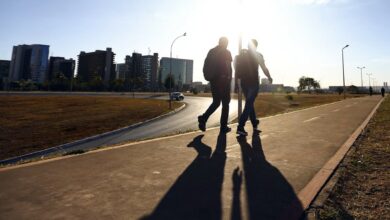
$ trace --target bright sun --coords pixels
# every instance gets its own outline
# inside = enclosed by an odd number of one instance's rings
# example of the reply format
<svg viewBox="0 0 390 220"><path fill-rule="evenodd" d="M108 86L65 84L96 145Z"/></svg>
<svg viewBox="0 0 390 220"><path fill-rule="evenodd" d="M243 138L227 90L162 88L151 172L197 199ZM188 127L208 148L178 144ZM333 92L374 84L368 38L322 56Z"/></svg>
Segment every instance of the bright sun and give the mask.
<svg viewBox="0 0 390 220"><path fill-rule="evenodd" d="M239 36L242 36L243 47L246 47L248 40L254 38L258 38L266 34L271 33L274 31L275 24L278 23L278 13L273 4L272 1L266 0L219 0L215 1L208 1L202 9L201 21L200 28L203 29L203 32L207 33L207 37L217 38L219 36L227 36L231 43L229 47L232 52L238 51L238 44L232 42L238 42ZM275 42L267 42L269 45Z"/></svg>

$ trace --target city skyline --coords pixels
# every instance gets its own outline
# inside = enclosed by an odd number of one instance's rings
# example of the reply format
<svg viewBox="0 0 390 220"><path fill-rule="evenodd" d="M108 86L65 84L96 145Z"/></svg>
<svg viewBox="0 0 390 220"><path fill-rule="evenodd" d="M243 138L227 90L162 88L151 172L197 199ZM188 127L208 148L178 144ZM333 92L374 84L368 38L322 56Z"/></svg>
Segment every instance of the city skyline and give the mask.
<svg viewBox="0 0 390 220"><path fill-rule="evenodd" d="M368 77L365 73L372 73L377 85L390 81L388 74L390 63L390 55L389 30L384 29L390 24L386 9L390 7L390 3L382 0L365 1L351 0L299 0L289 1L285 0L273 1L244 1L240 6L239 1L217 1L210 3L206 1L146 1L140 4L134 1L119 0L110 2L85 0L80 2L70 1L61 5L61 10L56 10L60 1L31 1L19 0L15 1L1 1L0 6L5 11L0 16L2 30L8 30L2 33L0 48L0 59L11 60L12 46L22 44L50 44L50 56L60 56L76 59L80 51L91 51L111 47L116 54L115 63L123 63L126 56L135 51L146 55L151 51L159 53L163 57L169 57L169 50L173 39L186 31L189 35L177 41L173 47L173 58L194 59L194 72L193 81L203 81L202 67L204 59L209 49L216 45L220 36L227 36L230 40L229 48L233 56L237 53L239 32L243 32L244 48L248 39L255 38L259 40L259 50L263 55L276 83L297 86L299 77L308 76L320 81L322 87L342 84L341 48L347 44L351 46L344 51L345 63L346 85L361 85L360 71L357 67L365 66L363 78L364 85L368 87ZM239 8L246 13L237 13Z"/></svg>

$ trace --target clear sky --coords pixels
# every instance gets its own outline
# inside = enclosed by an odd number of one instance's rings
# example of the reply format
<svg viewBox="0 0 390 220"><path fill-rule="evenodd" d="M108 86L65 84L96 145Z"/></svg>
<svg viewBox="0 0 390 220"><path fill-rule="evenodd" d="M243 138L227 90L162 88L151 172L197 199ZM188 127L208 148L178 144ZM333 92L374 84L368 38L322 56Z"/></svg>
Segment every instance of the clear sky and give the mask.
<svg viewBox="0 0 390 220"><path fill-rule="evenodd" d="M187 31L187 36L177 40L173 47L173 57L194 59L194 81L203 81L202 65L208 50L217 44L219 36L227 36L230 41L229 47L234 57L238 50L238 35L242 32L245 47L248 39L256 38L259 42L259 50L264 56L275 83L281 83L292 86L297 86L299 77L308 76L320 81L322 87L333 85L342 85L341 48L347 44L351 45L344 50L346 85L361 85L359 66L364 66L363 85L368 86L368 77L365 73L371 73L377 85L390 81L390 0L384 0L109 0L0 0L0 59L10 59L13 45L24 44L50 44L50 55L76 59L80 51L90 52L111 47L116 54L116 63L123 63L125 56L135 51L144 54L158 52L160 57L169 57L171 42L178 36Z"/></svg>

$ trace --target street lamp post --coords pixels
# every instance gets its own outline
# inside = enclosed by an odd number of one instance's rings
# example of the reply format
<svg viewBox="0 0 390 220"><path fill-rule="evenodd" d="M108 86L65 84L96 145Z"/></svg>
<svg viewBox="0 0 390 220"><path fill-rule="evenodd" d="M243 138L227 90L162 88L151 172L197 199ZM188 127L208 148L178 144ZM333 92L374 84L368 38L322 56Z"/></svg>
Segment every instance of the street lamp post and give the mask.
<svg viewBox="0 0 390 220"><path fill-rule="evenodd" d="M241 79L238 79L236 78L237 85L234 86L238 86L238 95L237 93L238 97L238 117L239 119L242 113L242 94L241 83ZM242 33L240 33L239 38L238 50L238 54L240 55L242 51ZM237 76L238 75L234 76L237 77Z"/></svg>
<svg viewBox="0 0 390 220"><path fill-rule="evenodd" d="M346 99L346 94L345 81L344 66L344 52L343 52L345 48L349 47L349 45L347 45L343 47L342 50L342 62L343 78L343 89L344 99Z"/></svg>
<svg viewBox="0 0 390 220"><path fill-rule="evenodd" d="M366 73L367 77L368 75L369 81L369 87L371 87L371 77L372 73Z"/></svg>
<svg viewBox="0 0 390 220"><path fill-rule="evenodd" d="M170 79L169 84L169 109L172 109L172 102L171 98L172 82L172 51L173 45L178 38L183 37L187 35L186 32L185 33L175 38L172 43L170 49L170 68L169 81Z"/></svg>
<svg viewBox="0 0 390 220"><path fill-rule="evenodd" d="M361 67L357 67L359 70L360 68L361 76L361 86L363 90L363 83L362 70L366 68L365 66Z"/></svg>

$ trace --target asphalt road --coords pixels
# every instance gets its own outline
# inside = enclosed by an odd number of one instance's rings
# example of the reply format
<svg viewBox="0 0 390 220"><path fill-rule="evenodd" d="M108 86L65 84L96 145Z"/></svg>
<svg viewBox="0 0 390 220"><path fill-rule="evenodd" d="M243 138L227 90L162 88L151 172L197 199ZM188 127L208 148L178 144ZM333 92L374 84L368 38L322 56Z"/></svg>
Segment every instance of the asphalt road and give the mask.
<svg viewBox="0 0 390 220"><path fill-rule="evenodd" d="M298 197L304 188L335 154L350 136L364 121L380 100L380 96L351 99L317 107L261 119L262 136L252 135L245 139L236 139L234 131L222 136L217 129L210 129L206 132L195 132L99 150L79 155L33 163L16 167L0 169L0 207L1 219L293 219L298 219L290 212L301 213L304 209ZM250 124L245 128L252 134Z"/></svg>
<svg viewBox="0 0 390 220"><path fill-rule="evenodd" d="M171 115L130 130L119 133L78 145L66 150L71 151L82 149L89 149L107 145L113 145L127 141L147 139L156 137L167 136L165 135L180 133L193 130L198 130L198 126L197 117L205 111L211 103L213 99L206 97L185 97L186 107L177 113ZM219 125L221 110L220 106L213 115L209 119L207 123L207 127L214 127ZM237 100L231 100L229 115L229 120L234 120L237 116ZM158 99L165 99L165 97L160 98Z"/></svg>

